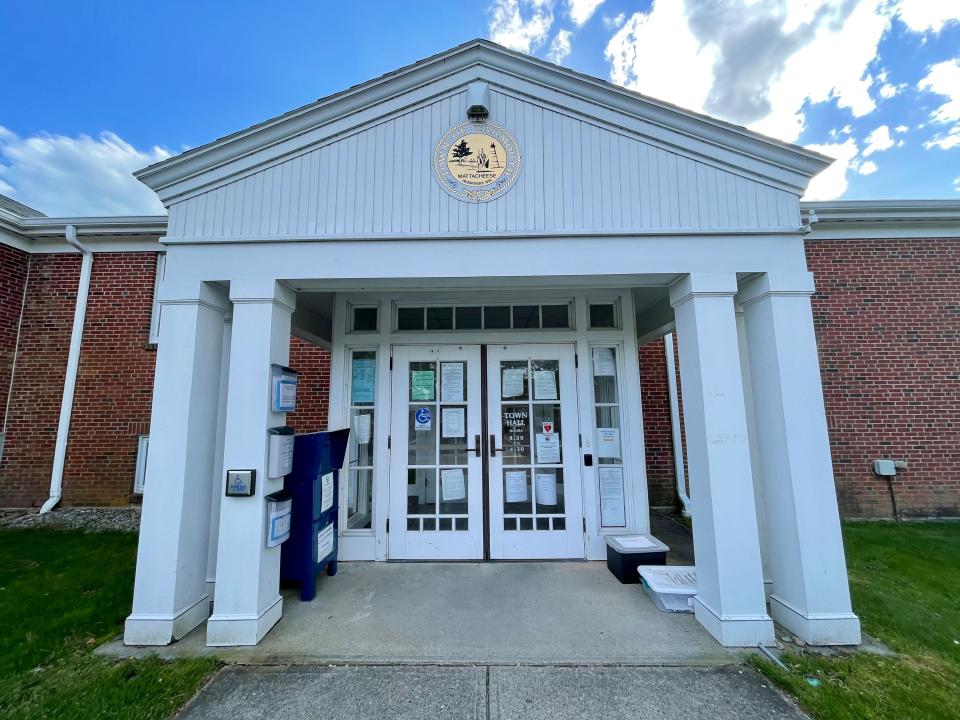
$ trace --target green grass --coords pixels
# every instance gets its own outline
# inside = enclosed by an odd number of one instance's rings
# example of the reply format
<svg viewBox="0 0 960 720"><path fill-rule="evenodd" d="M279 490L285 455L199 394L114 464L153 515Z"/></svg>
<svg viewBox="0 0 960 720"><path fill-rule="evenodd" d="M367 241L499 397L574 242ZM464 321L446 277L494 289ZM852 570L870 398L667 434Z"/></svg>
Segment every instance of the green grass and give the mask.
<svg viewBox="0 0 960 720"><path fill-rule="evenodd" d="M81 720L90 718L156 719L170 717L216 668L216 662L207 658L167 662L156 659L119 661L91 654L94 647L119 633L130 607L137 538L131 533L88 533L45 530L0 530L0 719L67 718Z"/></svg>
<svg viewBox="0 0 960 720"><path fill-rule="evenodd" d="M783 655L789 672L784 672L764 659L752 661L764 674L795 695L810 714L821 720L868 718L880 720L960 720L960 523L850 523L845 524L844 535L854 608L861 618L863 630L900 654L896 659L863 654L827 658L811 653ZM807 678L819 679L820 687L812 687Z"/></svg>

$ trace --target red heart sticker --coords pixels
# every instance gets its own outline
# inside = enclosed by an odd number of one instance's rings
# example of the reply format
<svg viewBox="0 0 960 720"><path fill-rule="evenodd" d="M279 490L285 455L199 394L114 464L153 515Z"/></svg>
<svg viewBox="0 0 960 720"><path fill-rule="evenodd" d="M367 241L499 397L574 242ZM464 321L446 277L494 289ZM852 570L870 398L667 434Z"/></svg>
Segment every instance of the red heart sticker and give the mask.
<svg viewBox="0 0 960 720"><path fill-rule="evenodd" d="M546 433L551 433L553 430L553 426L552 422L543 422L543 432Z"/></svg>

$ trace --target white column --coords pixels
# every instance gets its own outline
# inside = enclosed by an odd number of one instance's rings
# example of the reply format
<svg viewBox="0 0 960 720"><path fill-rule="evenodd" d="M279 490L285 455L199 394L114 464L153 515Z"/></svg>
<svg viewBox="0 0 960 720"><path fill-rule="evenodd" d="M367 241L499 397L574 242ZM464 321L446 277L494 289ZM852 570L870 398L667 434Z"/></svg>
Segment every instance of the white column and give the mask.
<svg viewBox="0 0 960 720"><path fill-rule="evenodd" d="M257 643L282 616L282 600L279 591L280 547L265 548L265 496L282 488L282 479L267 479L267 428L285 425L285 414L271 412L271 364L288 365L291 318L295 303L295 293L273 280L233 280L230 291L233 310L223 460L224 467L219 479L224 488L227 469L255 469L255 494L250 497L226 497L222 490L213 615L207 623L207 644L213 646L253 645Z"/></svg>
<svg viewBox="0 0 960 720"><path fill-rule="evenodd" d="M695 610L696 617L723 646L754 646L774 642L773 624L766 611L744 398L733 297L738 292L735 273L687 275L670 286L670 298L675 314L679 345L681 380L692 503L692 519L698 583Z"/></svg>
<svg viewBox="0 0 960 720"><path fill-rule="evenodd" d="M835 489L810 298L814 290L812 274L803 272L790 274L762 274L745 283L738 298L744 310L757 428L757 436L765 507L768 561L773 583L770 599L771 613L778 622L809 644L859 644L860 622L852 612Z"/></svg>
<svg viewBox="0 0 960 720"><path fill-rule="evenodd" d="M132 613L125 623L124 642L133 645L165 645L181 637L209 617L209 599L205 585L211 501L211 484L219 471L214 469L214 457L224 317L229 305L225 292L214 286L202 284L192 289L177 288L171 281L161 290L162 323L156 363L149 448L140 532Z"/></svg>

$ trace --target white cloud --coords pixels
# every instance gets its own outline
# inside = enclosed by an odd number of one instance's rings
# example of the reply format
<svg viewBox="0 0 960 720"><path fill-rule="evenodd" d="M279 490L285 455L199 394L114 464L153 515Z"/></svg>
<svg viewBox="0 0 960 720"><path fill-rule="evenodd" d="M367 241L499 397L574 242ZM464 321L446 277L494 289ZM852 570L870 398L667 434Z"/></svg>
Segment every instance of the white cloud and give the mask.
<svg viewBox="0 0 960 720"><path fill-rule="evenodd" d="M955 0L900 0L898 10L899 17L911 31L922 33L931 31L938 32L949 22L960 21L960 4Z"/></svg>
<svg viewBox="0 0 960 720"><path fill-rule="evenodd" d="M960 145L960 59L954 59L933 65L926 76L919 83L918 88L944 97L948 100L930 113L930 121L941 124L953 124L946 132L935 135L931 140L924 142L924 148L929 149L936 147L947 150Z"/></svg>
<svg viewBox="0 0 960 720"><path fill-rule="evenodd" d="M954 189L958 192L960 192L960 176L958 176L954 181Z"/></svg>
<svg viewBox="0 0 960 720"><path fill-rule="evenodd" d="M901 91L906 88L906 84L904 83L897 85L889 83L883 83L879 89L879 93L882 98L887 99L894 97Z"/></svg>
<svg viewBox="0 0 960 720"><path fill-rule="evenodd" d="M571 43L572 39L572 32L568 30L562 29L557 34L550 45L546 55L546 59L553 63L560 64L568 57L572 49Z"/></svg>
<svg viewBox="0 0 960 720"><path fill-rule="evenodd" d="M909 129L910 128L906 125L899 125L894 128L895 133L906 133Z"/></svg>
<svg viewBox="0 0 960 720"><path fill-rule="evenodd" d="M635 12L609 42L605 54L611 65L611 80L646 94L735 122L787 141L796 141L805 126L804 104L834 101L858 118L871 113L877 105L869 92L874 81L867 72L877 55L877 45L889 27L891 11L886 0L717 0L707 3L690 0L655 0L650 12Z"/></svg>
<svg viewBox="0 0 960 720"><path fill-rule="evenodd" d="M514 50L528 53L542 46L548 36L553 23L553 12L554 0L494 0L489 9L490 18L488 28L491 40Z"/></svg>
<svg viewBox="0 0 960 720"><path fill-rule="evenodd" d="M936 109L930 114L933 121L944 123L952 121L960 121L960 59L954 59L932 65L928 73L919 83L919 89L947 97L948 101Z"/></svg>
<svg viewBox="0 0 960 720"><path fill-rule="evenodd" d="M22 138L0 126L0 184L4 193L51 216L148 214L160 214L166 212L156 195L132 176L132 172L171 156L166 149L156 146L147 150L137 149L112 132L105 131L95 138L85 135L74 137L45 134Z"/></svg>
<svg viewBox="0 0 960 720"><path fill-rule="evenodd" d="M857 166L857 172L862 175L869 175L874 173L879 169L875 162L871 161L865 161Z"/></svg>
<svg viewBox="0 0 960 720"><path fill-rule="evenodd" d="M930 149L936 147L945 150L960 146L960 124L953 126L948 132L936 136L932 139L923 143L924 149Z"/></svg>
<svg viewBox="0 0 960 720"><path fill-rule="evenodd" d="M581 26L587 22L595 12L599 6L603 4L604 0L568 0L569 16L576 26Z"/></svg>
<svg viewBox="0 0 960 720"><path fill-rule="evenodd" d="M609 31L615 30L621 27L624 23L626 19L626 16L624 12L619 12L615 17L605 16L603 18L603 26Z"/></svg>
<svg viewBox="0 0 960 720"><path fill-rule="evenodd" d="M837 159L835 162L823 172L813 178L804 196L804 200L830 200L840 198L848 188L847 172L856 165L856 157L858 153L858 146L853 138L848 138L844 143L816 144L805 146L809 149Z"/></svg>
<svg viewBox="0 0 960 720"><path fill-rule="evenodd" d="M866 146L862 153L865 158L874 153L883 151L893 147L894 142L890 134L888 126L882 125L871 132L866 138Z"/></svg>

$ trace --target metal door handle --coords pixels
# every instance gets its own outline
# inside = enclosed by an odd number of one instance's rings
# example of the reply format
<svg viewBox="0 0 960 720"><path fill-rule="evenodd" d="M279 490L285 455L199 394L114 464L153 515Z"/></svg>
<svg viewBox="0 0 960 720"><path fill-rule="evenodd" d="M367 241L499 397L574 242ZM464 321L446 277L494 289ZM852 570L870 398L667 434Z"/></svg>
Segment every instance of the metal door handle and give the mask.
<svg viewBox="0 0 960 720"><path fill-rule="evenodd" d="M490 457L496 457L496 452L503 452L503 448L496 448L496 439L494 434L490 434Z"/></svg>
<svg viewBox="0 0 960 720"><path fill-rule="evenodd" d="M467 452L475 452L476 457L482 457L481 437L478 433L475 437L475 448L467 448Z"/></svg>

